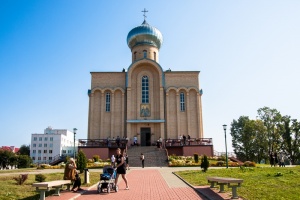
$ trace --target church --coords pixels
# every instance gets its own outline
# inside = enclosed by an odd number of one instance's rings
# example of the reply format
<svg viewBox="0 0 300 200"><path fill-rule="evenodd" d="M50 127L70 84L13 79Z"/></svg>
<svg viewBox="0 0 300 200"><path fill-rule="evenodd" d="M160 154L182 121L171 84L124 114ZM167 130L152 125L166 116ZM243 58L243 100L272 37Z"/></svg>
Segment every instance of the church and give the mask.
<svg viewBox="0 0 300 200"><path fill-rule="evenodd" d="M140 146L150 146L158 140L177 139L184 135L191 138L203 138L202 104L201 103L202 91L200 87L199 79L200 71L174 71L165 68L159 64L159 51L163 43L163 37L161 32L146 21L146 17L144 14L144 20L142 24L130 30L127 36L127 44L131 53L131 63L125 64L123 71L117 72L91 72L91 87L88 91L89 100L88 123L88 140L115 138L127 138L131 144L135 136Z"/></svg>

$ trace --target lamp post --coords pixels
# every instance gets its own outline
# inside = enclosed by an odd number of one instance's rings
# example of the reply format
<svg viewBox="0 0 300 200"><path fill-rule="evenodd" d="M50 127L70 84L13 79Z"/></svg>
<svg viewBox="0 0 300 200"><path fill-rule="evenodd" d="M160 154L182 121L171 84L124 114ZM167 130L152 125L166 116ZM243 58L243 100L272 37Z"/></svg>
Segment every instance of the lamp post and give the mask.
<svg viewBox="0 0 300 200"><path fill-rule="evenodd" d="M75 137L77 129L78 128L73 128L74 138L74 160L75 158L76 154L75 151L76 153L75 141Z"/></svg>
<svg viewBox="0 0 300 200"><path fill-rule="evenodd" d="M225 135L225 144L226 158L226 168L228 168L228 160L227 149L227 145L226 132L227 125L225 124L224 123L223 127Z"/></svg>

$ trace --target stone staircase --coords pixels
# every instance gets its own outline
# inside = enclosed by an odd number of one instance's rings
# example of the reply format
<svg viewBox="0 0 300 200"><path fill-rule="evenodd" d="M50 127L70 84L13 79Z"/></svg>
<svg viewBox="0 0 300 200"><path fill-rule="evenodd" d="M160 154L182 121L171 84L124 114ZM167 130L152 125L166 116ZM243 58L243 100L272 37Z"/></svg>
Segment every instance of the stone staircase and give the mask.
<svg viewBox="0 0 300 200"><path fill-rule="evenodd" d="M128 147L127 154L128 152L129 166L132 167L140 167L142 166L140 158L141 153L143 153L145 158L144 164L145 162L145 167L168 167L167 156L165 149L161 149L156 147L157 146L134 146L129 148Z"/></svg>

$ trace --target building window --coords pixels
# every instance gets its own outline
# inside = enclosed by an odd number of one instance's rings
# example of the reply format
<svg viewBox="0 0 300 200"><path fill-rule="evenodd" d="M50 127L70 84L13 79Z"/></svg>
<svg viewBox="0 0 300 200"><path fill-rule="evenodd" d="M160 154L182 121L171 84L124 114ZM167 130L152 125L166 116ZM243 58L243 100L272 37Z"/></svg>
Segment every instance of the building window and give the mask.
<svg viewBox="0 0 300 200"><path fill-rule="evenodd" d="M142 103L149 103L149 80L147 76L143 76L142 79Z"/></svg>
<svg viewBox="0 0 300 200"><path fill-rule="evenodd" d="M44 141L47 141L49 139L46 137L45 136Z"/></svg>
<svg viewBox="0 0 300 200"><path fill-rule="evenodd" d="M62 153L65 154L66 154L66 150L62 150Z"/></svg>
<svg viewBox="0 0 300 200"><path fill-rule="evenodd" d="M44 144L44 147L47 147L47 144Z"/></svg>
<svg viewBox="0 0 300 200"><path fill-rule="evenodd" d="M50 141L53 141L53 137L50 137Z"/></svg>
<svg viewBox="0 0 300 200"><path fill-rule="evenodd" d="M106 112L110 112L110 107L111 97L110 93L106 93Z"/></svg>
<svg viewBox="0 0 300 200"><path fill-rule="evenodd" d="M39 144L38 147L42 147L42 144Z"/></svg>
<svg viewBox="0 0 300 200"><path fill-rule="evenodd" d="M156 62L156 52L154 52L154 59Z"/></svg>
<svg viewBox="0 0 300 200"><path fill-rule="evenodd" d="M32 157L32 160L35 160L35 157Z"/></svg>
<svg viewBox="0 0 300 200"><path fill-rule="evenodd" d="M47 150L44 150L44 153L47 153Z"/></svg>
<svg viewBox="0 0 300 200"><path fill-rule="evenodd" d="M52 157L49 157L49 160L52 160Z"/></svg>
<svg viewBox="0 0 300 200"><path fill-rule="evenodd" d="M42 141L42 137L39 137L39 141Z"/></svg>
<svg viewBox="0 0 300 200"><path fill-rule="evenodd" d="M37 137L35 137L34 136L33 141L37 141Z"/></svg>
<svg viewBox="0 0 300 200"><path fill-rule="evenodd" d="M68 154L72 153L72 150L68 150Z"/></svg>
<svg viewBox="0 0 300 200"><path fill-rule="evenodd" d="M32 153L35 154L36 152L36 150L33 150Z"/></svg>
<svg viewBox="0 0 300 200"><path fill-rule="evenodd" d="M143 57L146 58L147 58L147 51L145 49L143 52Z"/></svg>
<svg viewBox="0 0 300 200"><path fill-rule="evenodd" d="M41 150L38 150L38 153L41 154Z"/></svg>
<svg viewBox="0 0 300 200"><path fill-rule="evenodd" d="M46 160L46 157L43 157L43 160Z"/></svg>
<svg viewBox="0 0 300 200"><path fill-rule="evenodd" d="M38 160L41 160L41 157L38 157Z"/></svg>
<svg viewBox="0 0 300 200"><path fill-rule="evenodd" d="M137 52L134 52L134 61L137 59L136 54L137 56Z"/></svg>
<svg viewBox="0 0 300 200"><path fill-rule="evenodd" d="M185 111L185 97L183 92L181 92L180 95L180 111Z"/></svg>
<svg viewBox="0 0 300 200"><path fill-rule="evenodd" d="M52 150L49 150L49 153L52 153Z"/></svg>
<svg viewBox="0 0 300 200"><path fill-rule="evenodd" d="M34 142L33 147L36 147L36 144Z"/></svg>
<svg viewBox="0 0 300 200"><path fill-rule="evenodd" d="M49 143L49 147L53 147L53 146L52 142L50 145Z"/></svg>

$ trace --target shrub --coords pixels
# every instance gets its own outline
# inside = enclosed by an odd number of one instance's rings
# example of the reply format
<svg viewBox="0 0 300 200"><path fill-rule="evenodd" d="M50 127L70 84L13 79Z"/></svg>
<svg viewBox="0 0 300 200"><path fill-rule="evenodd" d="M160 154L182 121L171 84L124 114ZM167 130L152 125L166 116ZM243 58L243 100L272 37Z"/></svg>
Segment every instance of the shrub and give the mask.
<svg viewBox="0 0 300 200"><path fill-rule="evenodd" d="M22 185L28 178L28 174L21 174L17 177L13 177L14 181L15 179L18 185Z"/></svg>
<svg viewBox="0 0 300 200"><path fill-rule="evenodd" d="M99 155L94 155L93 158L94 162L99 162L99 157L100 159Z"/></svg>
<svg viewBox="0 0 300 200"><path fill-rule="evenodd" d="M87 166L87 160L86 156L82 150L81 149L78 153L77 162L77 169L81 172L79 173L83 173L83 171Z"/></svg>
<svg viewBox="0 0 300 200"><path fill-rule="evenodd" d="M206 172L209 166L209 162L207 157L205 154L201 159L201 167L204 172Z"/></svg>
<svg viewBox="0 0 300 200"><path fill-rule="evenodd" d="M35 181L40 182L42 182L46 180L46 176L42 174L36 174L35 177Z"/></svg>
<svg viewBox="0 0 300 200"><path fill-rule="evenodd" d="M255 162L247 161L245 162L244 162L243 166L248 167L256 167L256 163Z"/></svg>
<svg viewBox="0 0 300 200"><path fill-rule="evenodd" d="M224 163L224 161L218 161L216 164L216 166L218 166L222 167Z"/></svg>
<svg viewBox="0 0 300 200"><path fill-rule="evenodd" d="M194 153L194 159L195 163L198 163L199 161L199 155L196 153Z"/></svg>

